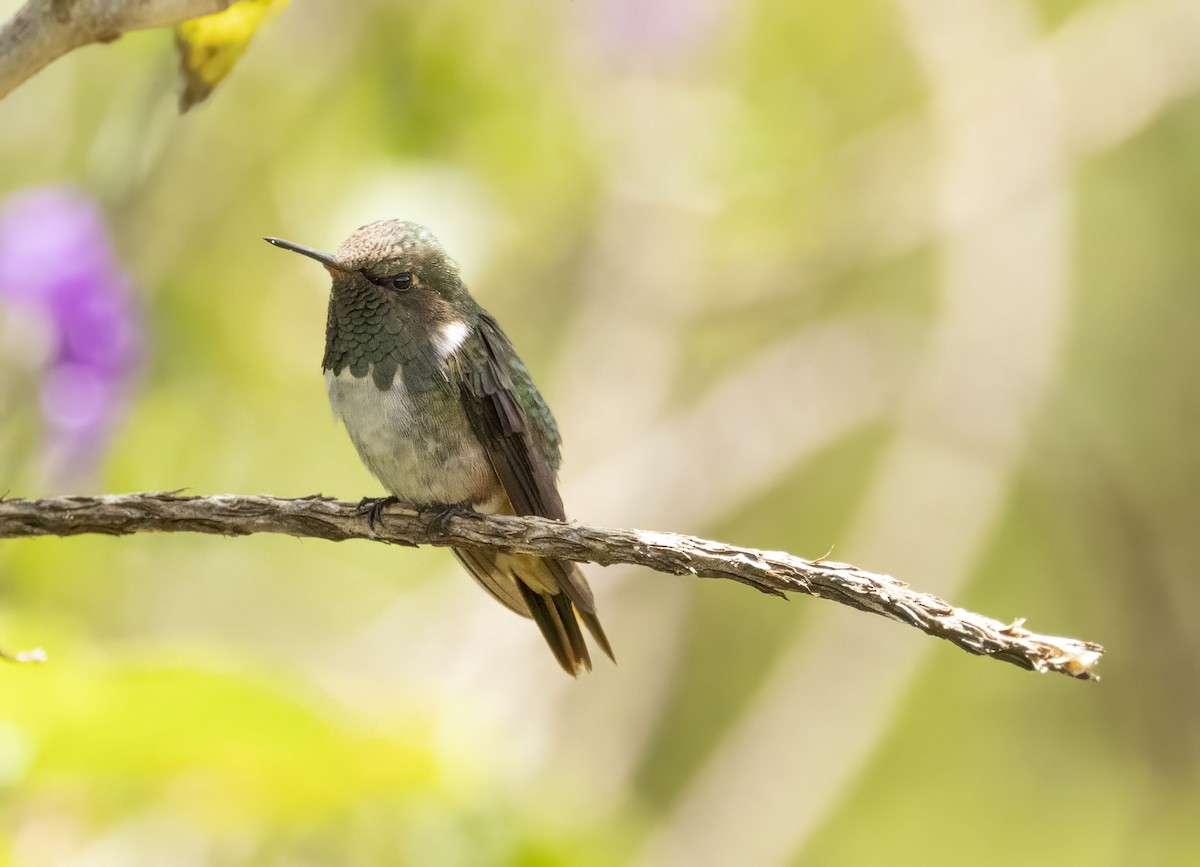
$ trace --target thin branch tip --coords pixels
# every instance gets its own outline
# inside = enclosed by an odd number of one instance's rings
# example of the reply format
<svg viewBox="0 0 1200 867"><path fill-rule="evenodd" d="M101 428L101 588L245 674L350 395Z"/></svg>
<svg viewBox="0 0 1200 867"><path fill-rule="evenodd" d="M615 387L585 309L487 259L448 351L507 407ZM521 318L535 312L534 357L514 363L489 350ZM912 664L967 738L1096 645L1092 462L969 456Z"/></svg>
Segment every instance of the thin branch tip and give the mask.
<svg viewBox="0 0 1200 867"><path fill-rule="evenodd" d="M48 656L45 650L39 647L24 651L10 652L0 649L0 661L16 664L40 664L48 661Z"/></svg>

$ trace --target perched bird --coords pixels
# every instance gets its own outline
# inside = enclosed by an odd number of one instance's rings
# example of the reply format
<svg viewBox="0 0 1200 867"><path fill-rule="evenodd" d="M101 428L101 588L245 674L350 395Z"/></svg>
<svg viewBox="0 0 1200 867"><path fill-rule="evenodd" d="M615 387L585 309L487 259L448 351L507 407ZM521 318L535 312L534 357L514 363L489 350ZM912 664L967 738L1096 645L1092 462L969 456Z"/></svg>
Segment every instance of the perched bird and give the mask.
<svg viewBox="0 0 1200 867"><path fill-rule="evenodd" d="M332 255L274 237L264 240L321 262L332 277L323 368L333 413L342 420L361 459L392 497L362 501L373 526L386 502L398 502L415 508L468 506L484 514L537 515L564 521L564 507L555 482L560 460L560 438L553 416L500 326L468 293L456 265L428 229L407 221L383 220L358 228ZM592 665L579 622L611 659L613 653L596 614L592 591L575 563L534 556L464 548L453 551L472 576L503 605L534 620L561 666L573 676Z"/></svg>

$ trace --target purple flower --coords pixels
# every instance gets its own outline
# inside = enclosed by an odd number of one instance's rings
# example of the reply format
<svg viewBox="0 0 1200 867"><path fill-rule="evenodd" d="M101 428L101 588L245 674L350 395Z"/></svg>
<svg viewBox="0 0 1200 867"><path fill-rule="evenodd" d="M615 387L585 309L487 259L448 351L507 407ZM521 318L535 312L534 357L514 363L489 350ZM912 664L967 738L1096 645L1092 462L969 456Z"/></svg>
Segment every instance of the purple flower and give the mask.
<svg viewBox="0 0 1200 867"><path fill-rule="evenodd" d="M27 352L39 374L44 457L49 482L55 486L77 483L95 471L119 420L124 417L127 392L142 353L142 336L135 298L127 278L116 259L104 220L98 206L82 192L63 188L37 188L10 195L0 210L0 306L9 317L33 326L29 331L40 333L39 352ZM9 332L6 339L12 341L20 337Z"/></svg>

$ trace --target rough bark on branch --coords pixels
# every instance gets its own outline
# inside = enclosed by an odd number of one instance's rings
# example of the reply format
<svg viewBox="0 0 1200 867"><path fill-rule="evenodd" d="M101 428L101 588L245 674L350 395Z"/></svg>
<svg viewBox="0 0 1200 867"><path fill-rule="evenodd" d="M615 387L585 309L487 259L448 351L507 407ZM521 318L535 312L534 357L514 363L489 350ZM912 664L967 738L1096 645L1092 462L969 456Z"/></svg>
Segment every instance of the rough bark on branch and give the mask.
<svg viewBox="0 0 1200 867"><path fill-rule="evenodd" d="M234 0L28 0L0 30L0 99L53 61L72 50L96 42L110 42L127 32L173 25L182 21L225 10Z"/></svg>
<svg viewBox="0 0 1200 867"><path fill-rule="evenodd" d="M94 497L62 497L39 500L0 500L0 538L89 534L125 535L140 532L195 532L234 536L274 533L331 540L370 539L395 544L489 548L606 565L625 562L670 574L729 579L779 597L791 591L828 599L904 623L975 654L986 655L1030 670L1059 672L1081 679L1096 679L1094 668L1104 651L1100 644L1034 633L1023 628L1023 620L1006 623L955 607L932 595L915 591L902 581L848 564L823 560L810 561L786 553L750 549L684 535L627 529L604 529L531 517L486 516L468 512L433 516L393 506L384 512L384 522L372 532L354 504L318 495L293 500L267 496L181 496L170 493L143 493Z"/></svg>

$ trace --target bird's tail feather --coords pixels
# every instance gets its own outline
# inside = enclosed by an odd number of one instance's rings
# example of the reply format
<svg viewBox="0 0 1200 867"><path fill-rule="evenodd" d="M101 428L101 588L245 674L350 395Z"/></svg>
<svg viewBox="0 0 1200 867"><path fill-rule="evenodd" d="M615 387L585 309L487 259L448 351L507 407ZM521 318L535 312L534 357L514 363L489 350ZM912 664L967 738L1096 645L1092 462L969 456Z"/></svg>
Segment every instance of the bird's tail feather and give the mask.
<svg viewBox="0 0 1200 867"><path fill-rule="evenodd" d="M549 596L538 593L523 582L518 581L518 588L524 597L532 616L560 665L569 674L575 676L582 670L591 671L591 660L572 605L565 593Z"/></svg>
<svg viewBox="0 0 1200 867"><path fill-rule="evenodd" d="M507 607L534 620L561 667L573 676L584 670L591 670L591 658L579 624L581 620L597 643L609 657L613 658L611 647L595 613L578 609L564 590L560 589L553 577L560 570L572 571L579 582L585 581L574 564L554 561L558 569L549 568L549 561L526 555L505 554L481 549L454 549L455 554L469 572L490 594Z"/></svg>
<svg viewBox="0 0 1200 867"><path fill-rule="evenodd" d="M612 662L616 663L614 652L595 612L578 612L579 617L587 628L592 637Z"/></svg>

